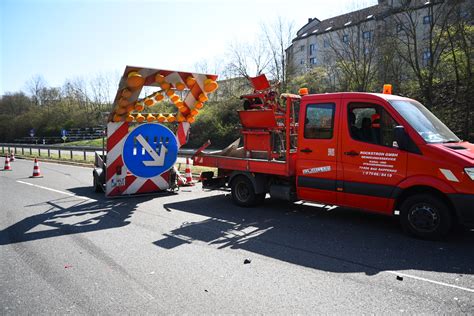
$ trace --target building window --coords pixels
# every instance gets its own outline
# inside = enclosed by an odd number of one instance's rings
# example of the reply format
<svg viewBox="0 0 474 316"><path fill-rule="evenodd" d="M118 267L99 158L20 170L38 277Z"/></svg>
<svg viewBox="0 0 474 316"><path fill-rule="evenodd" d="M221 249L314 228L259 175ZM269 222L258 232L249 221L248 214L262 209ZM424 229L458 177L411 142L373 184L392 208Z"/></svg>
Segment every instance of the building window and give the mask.
<svg viewBox="0 0 474 316"><path fill-rule="evenodd" d="M303 65L304 64L304 60L302 58L300 61L300 65Z"/></svg>
<svg viewBox="0 0 474 316"><path fill-rule="evenodd" d="M364 40L371 41L372 37L372 31L366 31L362 33L362 37Z"/></svg>
<svg viewBox="0 0 474 316"><path fill-rule="evenodd" d="M316 65L317 61L316 62L316 58L312 57L314 58L310 58L310 64L312 65Z"/></svg>
<svg viewBox="0 0 474 316"><path fill-rule="evenodd" d="M348 43L349 42L349 38L347 34L344 34L342 38L343 43Z"/></svg>
<svg viewBox="0 0 474 316"><path fill-rule="evenodd" d="M431 54L428 48L425 48L422 55L422 61L424 66L427 66L430 59L431 58Z"/></svg>
<svg viewBox="0 0 474 316"><path fill-rule="evenodd" d="M309 48L310 50L310 55L313 55L316 51L316 44L310 44Z"/></svg>
<svg viewBox="0 0 474 316"><path fill-rule="evenodd" d="M325 48L329 47L329 41L330 40L324 39L323 43L323 47Z"/></svg>
<svg viewBox="0 0 474 316"><path fill-rule="evenodd" d="M303 50L304 52L305 46L305 45L301 45L300 48L301 53Z"/></svg>
<svg viewBox="0 0 474 316"><path fill-rule="evenodd" d="M335 106L336 104L328 103L323 104L309 104L306 109L306 116L304 128L304 137L308 139L331 139L333 136Z"/></svg>
<svg viewBox="0 0 474 316"><path fill-rule="evenodd" d="M423 19L423 24L430 24L432 21L432 16L430 15L426 15L428 16L424 16Z"/></svg>

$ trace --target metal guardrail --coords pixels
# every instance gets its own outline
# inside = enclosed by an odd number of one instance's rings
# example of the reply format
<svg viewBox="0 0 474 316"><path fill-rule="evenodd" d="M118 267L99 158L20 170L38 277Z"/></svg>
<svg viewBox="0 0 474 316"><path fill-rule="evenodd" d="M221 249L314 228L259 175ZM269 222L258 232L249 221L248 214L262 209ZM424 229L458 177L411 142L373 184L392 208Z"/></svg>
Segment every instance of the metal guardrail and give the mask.
<svg viewBox="0 0 474 316"><path fill-rule="evenodd" d="M1 154L13 152L17 155L25 155L42 157L55 158L64 159L84 161L93 161L96 152L102 152L103 148L102 147L88 146L73 146L53 145L31 144L5 143L0 143ZM196 150L194 149L179 149L178 155L182 157L189 157L193 155ZM88 160L86 157L92 157ZM73 159L76 158L83 158L81 159Z"/></svg>

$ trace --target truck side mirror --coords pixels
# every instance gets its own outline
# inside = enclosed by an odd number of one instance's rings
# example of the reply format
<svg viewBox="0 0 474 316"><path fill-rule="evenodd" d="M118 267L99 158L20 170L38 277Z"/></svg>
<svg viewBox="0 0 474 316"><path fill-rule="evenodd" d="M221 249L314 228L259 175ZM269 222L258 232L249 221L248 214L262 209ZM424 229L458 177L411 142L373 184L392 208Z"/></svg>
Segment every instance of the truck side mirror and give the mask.
<svg viewBox="0 0 474 316"><path fill-rule="evenodd" d="M393 147L397 147L402 150L406 150L408 149L409 141L409 137L405 130L403 126L398 126L394 127L394 140L395 140L397 144L398 145Z"/></svg>

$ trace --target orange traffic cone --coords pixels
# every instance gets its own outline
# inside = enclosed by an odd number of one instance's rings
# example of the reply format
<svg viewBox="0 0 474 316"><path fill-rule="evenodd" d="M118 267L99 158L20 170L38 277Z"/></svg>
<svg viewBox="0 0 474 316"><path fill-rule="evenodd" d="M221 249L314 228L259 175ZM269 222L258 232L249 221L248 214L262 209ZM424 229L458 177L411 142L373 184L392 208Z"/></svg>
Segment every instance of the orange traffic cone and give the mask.
<svg viewBox="0 0 474 316"><path fill-rule="evenodd" d="M30 178L42 178L43 176L41 174L38 161L35 157L34 163L33 174Z"/></svg>
<svg viewBox="0 0 474 316"><path fill-rule="evenodd" d="M15 160L15 156L14 152L11 152L10 155L10 162L14 162Z"/></svg>
<svg viewBox="0 0 474 316"><path fill-rule="evenodd" d="M186 158L186 166L185 170L186 184L188 186L192 186L194 185L193 181L190 167L189 162L189 158Z"/></svg>
<svg viewBox="0 0 474 316"><path fill-rule="evenodd" d="M4 169L2 170L7 171L12 171L12 169L10 165L10 159L8 155L8 153L5 158L5 162Z"/></svg>

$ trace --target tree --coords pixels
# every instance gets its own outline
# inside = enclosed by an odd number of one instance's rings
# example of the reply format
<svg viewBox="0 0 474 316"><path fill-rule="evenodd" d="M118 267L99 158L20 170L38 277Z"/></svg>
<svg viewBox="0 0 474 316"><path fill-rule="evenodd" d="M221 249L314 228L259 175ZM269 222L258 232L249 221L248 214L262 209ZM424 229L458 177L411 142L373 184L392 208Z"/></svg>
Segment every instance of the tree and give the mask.
<svg viewBox="0 0 474 316"><path fill-rule="evenodd" d="M442 54L447 49L448 45L442 38L448 26L448 22L453 18L453 14L456 4L446 1L428 1L421 7L410 4L410 1L407 1L401 12L393 16L397 25L397 31L392 38L397 44L395 48L399 57L405 62L413 74L417 81L426 106L430 109L433 105L433 95L436 75L439 69Z"/></svg>
<svg viewBox="0 0 474 316"><path fill-rule="evenodd" d="M43 93L44 95L44 90L47 86L47 83L44 78L40 75L34 75L27 83L27 89L28 91L31 95L35 105L39 106L43 105L44 98Z"/></svg>
<svg viewBox="0 0 474 316"><path fill-rule="evenodd" d="M266 40L267 49L271 57L271 61L269 68L270 74L273 79L281 83L282 92L286 90L286 85L289 78L288 63L286 59L286 48L290 46L294 35L294 23L286 20L280 16L279 16L273 24L267 25L262 23L261 30L262 35Z"/></svg>
<svg viewBox="0 0 474 316"><path fill-rule="evenodd" d="M472 65L472 59L474 55L473 43L474 35L474 26L469 24L463 16L462 10L456 10L455 14L455 18L451 20L442 37L447 43L447 48L441 56L442 66L441 72L445 78L448 76L454 77L452 81L454 81L454 93L453 100L456 105L456 108L460 108L462 111L459 116L462 120L462 137L469 140L471 131L472 113L473 109L471 99L471 93L474 86L474 79Z"/></svg>
<svg viewBox="0 0 474 316"><path fill-rule="evenodd" d="M372 84L376 75L375 59L377 51L375 43L376 41L375 27L373 23L360 23L335 32L331 32L326 35L325 40L329 47L327 56L332 56L330 63L335 65L336 71L337 80L342 90L357 91L368 91Z"/></svg>
<svg viewBox="0 0 474 316"><path fill-rule="evenodd" d="M237 42L232 43L229 47L228 52L228 61L229 59L228 68L234 76L248 78L259 75L268 70L271 60L270 54L263 43L260 41L255 41L253 44Z"/></svg>

